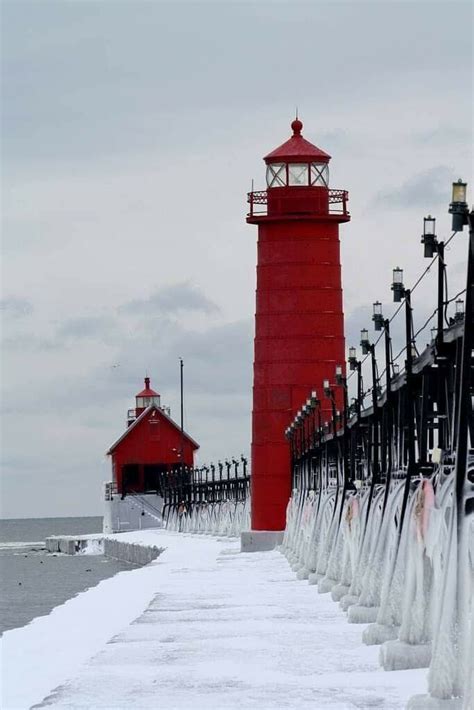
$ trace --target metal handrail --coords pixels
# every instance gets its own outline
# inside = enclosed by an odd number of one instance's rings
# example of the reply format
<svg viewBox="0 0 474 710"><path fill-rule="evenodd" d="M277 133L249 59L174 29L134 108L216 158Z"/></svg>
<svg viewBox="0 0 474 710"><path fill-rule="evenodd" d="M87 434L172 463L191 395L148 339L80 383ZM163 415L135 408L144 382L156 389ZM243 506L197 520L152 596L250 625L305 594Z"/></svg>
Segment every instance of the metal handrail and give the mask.
<svg viewBox="0 0 474 710"><path fill-rule="evenodd" d="M349 197L348 191L339 189L327 189L328 201L327 205L341 205L340 209L331 209L331 206L313 210L315 214L337 214L348 215L347 204ZM260 190L247 193L247 201L250 205L249 217L258 216L265 216L268 210L254 211L254 205L268 206L268 190ZM300 196L296 193L289 198L288 194L281 194L282 199L295 199ZM276 187L275 192L279 189ZM308 197L308 201L311 199Z"/></svg>

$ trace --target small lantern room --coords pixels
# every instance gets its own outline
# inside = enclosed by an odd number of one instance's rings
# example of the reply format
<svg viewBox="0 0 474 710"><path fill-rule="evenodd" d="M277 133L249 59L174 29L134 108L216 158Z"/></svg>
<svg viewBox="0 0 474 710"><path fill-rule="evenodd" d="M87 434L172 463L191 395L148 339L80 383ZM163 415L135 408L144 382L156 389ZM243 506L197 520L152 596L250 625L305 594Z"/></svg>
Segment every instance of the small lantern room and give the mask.
<svg viewBox="0 0 474 710"><path fill-rule="evenodd" d="M297 118L291 124L293 134L290 139L266 156L264 160L267 165L266 175L267 189L286 187L322 187L327 189L329 185L329 170L328 163L332 157L302 137L301 133L303 126L302 122Z"/></svg>
<svg viewBox="0 0 474 710"><path fill-rule="evenodd" d="M160 394L151 389L150 384L150 379L147 375L144 379L145 388L137 394L135 398L136 402L136 416L139 416L140 413L149 406L153 404L157 406L157 407L161 407L160 400Z"/></svg>

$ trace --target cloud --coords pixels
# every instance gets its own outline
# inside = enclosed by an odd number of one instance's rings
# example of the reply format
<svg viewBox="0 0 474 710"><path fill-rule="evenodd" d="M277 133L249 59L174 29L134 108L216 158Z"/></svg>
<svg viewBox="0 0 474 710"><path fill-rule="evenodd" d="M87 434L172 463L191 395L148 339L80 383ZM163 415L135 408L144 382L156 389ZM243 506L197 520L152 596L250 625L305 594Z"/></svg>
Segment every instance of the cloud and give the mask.
<svg viewBox="0 0 474 710"><path fill-rule="evenodd" d="M34 309L32 303L24 298L12 297L0 299L0 311L7 317L18 318L27 316L32 314Z"/></svg>
<svg viewBox="0 0 474 710"><path fill-rule="evenodd" d="M436 126L430 129L417 131L413 133L410 139L415 146L419 146L421 144L435 147L439 147L446 151L446 145L469 145L472 141L472 129L464 125L460 125L444 123Z"/></svg>
<svg viewBox="0 0 474 710"><path fill-rule="evenodd" d="M414 207L427 210L449 202L450 195L449 190L450 183L454 179L452 170L446 166L440 165L418 174L403 182L400 186L381 191L376 195L373 204L379 208L384 206L405 209Z"/></svg>
<svg viewBox="0 0 474 710"><path fill-rule="evenodd" d="M119 310L131 314L140 315L165 313L165 314L196 311L202 312L208 314L219 312L218 306L204 295L200 289L188 282L184 282L165 287L157 291L146 299L136 299L122 305Z"/></svg>
<svg viewBox="0 0 474 710"><path fill-rule="evenodd" d="M57 331L57 337L61 339L65 338L76 339L95 339L102 340L118 331L118 324L114 318L109 316L81 316L66 320L60 325Z"/></svg>
<svg viewBox="0 0 474 710"><path fill-rule="evenodd" d="M53 338L45 338L32 333L22 333L11 337L2 338L2 348L7 351L26 353L32 353L36 351L42 351L46 352L51 351L56 351L62 349L64 344L61 340Z"/></svg>

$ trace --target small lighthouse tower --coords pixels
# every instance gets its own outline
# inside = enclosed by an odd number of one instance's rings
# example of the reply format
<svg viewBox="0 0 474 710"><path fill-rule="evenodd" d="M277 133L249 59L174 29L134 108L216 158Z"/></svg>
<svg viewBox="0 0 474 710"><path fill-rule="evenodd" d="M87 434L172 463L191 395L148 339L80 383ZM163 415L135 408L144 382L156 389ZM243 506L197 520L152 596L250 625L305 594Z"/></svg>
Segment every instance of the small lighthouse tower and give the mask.
<svg viewBox="0 0 474 710"><path fill-rule="evenodd" d="M160 397L159 393L155 392L150 386L150 379L147 375L144 379L145 388L138 393L135 397L135 409L128 410L127 421L129 427L135 419L139 417L144 410L151 405L155 405L157 408L161 409Z"/></svg>
<svg viewBox="0 0 474 710"><path fill-rule="evenodd" d="M303 123L297 118L291 124L293 135L284 143L265 157L267 190L248 193L250 208L246 222L258 225L258 242L252 430L252 531L282 531L285 527L285 513L290 494L291 483L289 446L283 434L295 414L313 389L320 395L324 378L334 382L335 365L345 363L339 233L339 224L351 220L347 210L348 192L329 188L329 155L302 137Z"/></svg>

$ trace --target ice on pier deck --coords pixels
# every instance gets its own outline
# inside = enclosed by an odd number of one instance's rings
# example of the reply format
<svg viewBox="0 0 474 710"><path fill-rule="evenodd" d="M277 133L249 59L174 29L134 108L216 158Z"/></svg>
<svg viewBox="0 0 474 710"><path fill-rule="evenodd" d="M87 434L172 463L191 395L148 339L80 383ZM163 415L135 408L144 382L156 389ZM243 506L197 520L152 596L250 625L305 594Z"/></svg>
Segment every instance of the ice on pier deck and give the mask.
<svg viewBox="0 0 474 710"><path fill-rule="evenodd" d="M134 708L216 710L258 708L262 710L309 707L339 710L357 708L402 708L413 693L426 692L426 670L385 672L378 665L378 648L361 644L362 626L348 624L345 615L327 594L319 596L315 587L297 580L280 552L240 554L238 541L173 534L162 531L122 534L120 539L141 540L168 548L153 564L129 573L122 573L68 602L56 611L69 607L68 614L53 614L43 619L42 635L44 646L32 674L45 673L35 693L49 683L49 692L35 698L25 688L23 702L21 686L28 683L28 653L41 650L28 642L28 632L34 632L34 624L18 631L17 643L23 643L22 669L9 662L8 684L19 684L14 704L2 707L27 707L35 701L40 707L69 708ZM67 618L74 627L72 654L76 653L74 668L64 663L67 646L61 647L61 633L67 641ZM106 625L108 637L105 642L98 637L91 645L87 636L94 626L96 635L101 624ZM127 622L127 610L136 604L133 595L140 590L142 610ZM74 618L89 594L89 611L85 619ZM124 610L122 622L116 608L121 606ZM107 622L108 606L114 621Z"/></svg>

